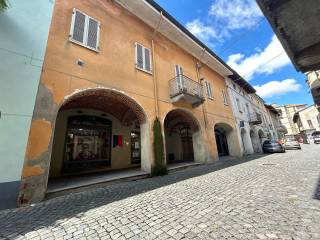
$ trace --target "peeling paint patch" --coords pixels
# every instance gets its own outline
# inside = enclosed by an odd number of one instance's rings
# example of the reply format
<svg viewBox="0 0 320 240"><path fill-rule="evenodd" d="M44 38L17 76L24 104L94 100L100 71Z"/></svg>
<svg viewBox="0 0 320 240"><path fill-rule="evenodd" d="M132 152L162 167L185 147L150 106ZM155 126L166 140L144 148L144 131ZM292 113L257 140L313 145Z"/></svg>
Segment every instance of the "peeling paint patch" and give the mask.
<svg viewBox="0 0 320 240"><path fill-rule="evenodd" d="M34 120L32 123L29 138L26 154L26 158L29 159L35 159L41 156L44 152L48 150L48 148L50 141L51 135L52 133L51 124L49 121L43 120Z"/></svg>
<svg viewBox="0 0 320 240"><path fill-rule="evenodd" d="M69 92L69 87L71 79L71 77L57 72L54 72L47 70L43 72L42 78L42 82L52 93L55 104L59 105L59 103L61 103L64 98L64 96L68 94Z"/></svg>
<svg viewBox="0 0 320 240"><path fill-rule="evenodd" d="M35 176L43 175L44 173L44 169L39 166L25 166L23 169L22 177L25 178Z"/></svg>

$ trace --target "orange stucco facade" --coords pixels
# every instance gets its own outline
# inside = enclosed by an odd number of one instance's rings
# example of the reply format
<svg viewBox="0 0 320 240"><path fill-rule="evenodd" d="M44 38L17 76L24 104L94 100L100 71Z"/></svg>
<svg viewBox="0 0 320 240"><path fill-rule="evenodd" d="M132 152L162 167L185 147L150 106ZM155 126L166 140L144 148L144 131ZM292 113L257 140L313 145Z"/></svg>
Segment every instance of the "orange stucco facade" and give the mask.
<svg viewBox="0 0 320 240"><path fill-rule="evenodd" d="M135 43L137 42L152 50L152 37L154 30L134 15L122 7L111 1L89 0L85 1L73 0L68 1L56 0L41 79L29 138L22 179L22 188L19 201L20 204L42 200L44 196L49 172L57 112L66 99L74 93L88 89L97 88L113 89L132 99L142 107L147 119L146 124L149 133L147 141L150 149L149 160L151 166L153 162L152 145L152 124L156 116L156 104L158 104L159 118L163 124L168 112L174 109L183 109L192 115L199 123L202 142L206 152L202 162L212 162L218 159L217 149L215 140L214 127L217 123L228 125L232 130L236 128L231 106L224 104L222 93L227 88L224 77L205 65L197 72L196 64L199 60L188 53L159 33L154 37L154 50L153 63L155 68L152 75L135 68ZM201 77L212 83L213 99L206 98L203 104L197 107L186 104L174 105L171 101L169 93L169 80L175 77L175 64L182 66L186 75L195 81L200 82ZM75 8L100 21L100 47L98 53L69 41L69 36L72 11ZM240 155L240 149L235 130L230 145L232 155ZM79 59L84 62L83 66L76 65ZM149 170L150 166L146 166L145 170ZM156 90L157 99L154 98Z"/></svg>

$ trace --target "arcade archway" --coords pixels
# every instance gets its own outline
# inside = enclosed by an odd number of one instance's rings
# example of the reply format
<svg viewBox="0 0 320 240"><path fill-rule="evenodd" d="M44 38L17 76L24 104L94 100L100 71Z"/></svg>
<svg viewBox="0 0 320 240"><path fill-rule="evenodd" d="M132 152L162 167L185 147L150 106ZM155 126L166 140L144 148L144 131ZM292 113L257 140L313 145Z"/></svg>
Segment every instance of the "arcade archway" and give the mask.
<svg viewBox="0 0 320 240"><path fill-rule="evenodd" d="M84 174L96 172L100 172L138 167L147 170L150 163L149 155L147 154L148 148L146 144L149 140L149 131L147 125L147 117L141 106L134 100L125 94L109 89L98 88L85 90L70 96L61 106L57 114L53 143L50 165L49 178L55 178L63 176Z"/></svg>
<svg viewBox="0 0 320 240"><path fill-rule="evenodd" d="M198 161L201 159L201 155L203 155L203 146L198 146L196 144L201 142L201 138L200 127L198 122L196 118L190 113L184 110L180 109L176 109L169 112L166 116L164 122L165 143L166 147L166 159L168 164L172 163L187 162Z"/></svg>

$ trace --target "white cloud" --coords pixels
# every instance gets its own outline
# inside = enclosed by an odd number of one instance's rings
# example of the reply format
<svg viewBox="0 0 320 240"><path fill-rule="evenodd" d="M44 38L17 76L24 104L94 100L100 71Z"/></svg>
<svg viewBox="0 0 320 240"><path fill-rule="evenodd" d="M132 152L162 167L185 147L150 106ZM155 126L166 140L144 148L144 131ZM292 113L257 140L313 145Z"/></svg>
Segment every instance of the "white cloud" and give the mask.
<svg viewBox="0 0 320 240"><path fill-rule="evenodd" d="M295 79L286 79L282 81L271 81L267 83L260 86L258 85L253 87L257 90L257 94L262 97L268 98L283 95L292 92L296 92L300 90L302 86L300 84L299 85Z"/></svg>
<svg viewBox="0 0 320 240"><path fill-rule="evenodd" d="M202 40L208 43L212 40L211 39L217 38L217 34L213 27L204 25L205 24L198 19L196 19L186 24L187 29L196 36Z"/></svg>
<svg viewBox="0 0 320 240"><path fill-rule="evenodd" d="M202 40L207 43L211 43L214 41L221 41L226 38L230 37L233 30L246 29L250 29L254 27L257 23L263 16L258 6L254 0L214 0L211 4L210 9L206 15L202 20L196 19L186 24L187 29Z"/></svg>
<svg viewBox="0 0 320 240"><path fill-rule="evenodd" d="M215 0L211 6L210 10L209 15L213 17L217 20L224 23L224 27L230 29L230 30L235 29L249 29L255 26L258 21L263 15L257 4L255 0Z"/></svg>
<svg viewBox="0 0 320 240"><path fill-rule="evenodd" d="M246 79L249 80L256 74L265 74L269 75L289 64L290 64L290 60L284 50L281 44L275 35L272 38L271 42L267 45L265 49L261 50L255 50L255 53L247 57L240 53L234 54L229 56L227 63Z"/></svg>

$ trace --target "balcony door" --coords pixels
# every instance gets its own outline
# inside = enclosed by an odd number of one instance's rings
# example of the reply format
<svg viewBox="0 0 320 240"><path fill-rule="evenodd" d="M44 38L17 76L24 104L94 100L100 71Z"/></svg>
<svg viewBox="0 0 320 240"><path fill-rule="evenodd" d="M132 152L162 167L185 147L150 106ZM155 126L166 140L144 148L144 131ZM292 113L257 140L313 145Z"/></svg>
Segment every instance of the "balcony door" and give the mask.
<svg viewBox="0 0 320 240"><path fill-rule="evenodd" d="M180 91L178 92L183 91L184 86L183 79L183 70L181 66L177 65L175 67L175 71L177 82L177 89Z"/></svg>

